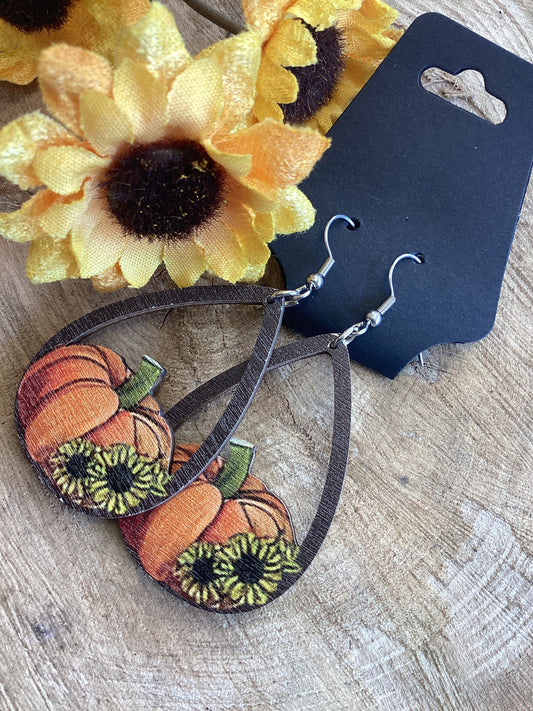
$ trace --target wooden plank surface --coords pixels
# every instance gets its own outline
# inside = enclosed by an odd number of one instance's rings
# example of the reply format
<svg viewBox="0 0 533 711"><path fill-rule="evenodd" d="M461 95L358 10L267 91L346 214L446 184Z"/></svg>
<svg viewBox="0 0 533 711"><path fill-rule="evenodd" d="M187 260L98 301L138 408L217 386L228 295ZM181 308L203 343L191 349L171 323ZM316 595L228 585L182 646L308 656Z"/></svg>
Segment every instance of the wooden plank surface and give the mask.
<svg viewBox="0 0 533 711"><path fill-rule="evenodd" d="M506 273L495 329L481 344L436 347L429 355L427 368L409 367L393 382L353 365L353 437L345 490L331 532L313 565L295 588L266 609L229 619L196 610L169 595L140 570L126 551L115 522L95 520L65 508L42 487L19 447L12 412L17 384L30 358L50 336L74 318L121 296L97 294L86 282L31 286L24 275L25 247L1 241L0 360L4 379L0 395L0 630L0 709L192 709L200 711L284 709L293 711L460 709L524 711L533 707L533 496L531 430L531 277L533 262L533 192L529 189ZM239 434L259 446L254 470L291 504L296 532L304 532L313 518L327 461L331 422L331 372L327 358L296 364L269 376ZM196 308L162 317L145 317L107 329L97 341L119 350L133 364L147 351L170 371L160 395L166 408L204 380L242 358L243 350L251 349L260 318L255 307ZM396 0L403 26L430 9L444 13L528 60L533 62L533 5L530 0ZM0 125L40 104L36 86L15 87L0 84ZM170 2L193 52L221 35L178 0ZM222 401L184 428L181 441L201 441L223 407ZM14 208L21 196L3 182L0 208ZM237 17L235 0L218 0L216 6ZM163 275L145 289L161 289L169 284ZM296 338L284 329L282 343Z"/></svg>

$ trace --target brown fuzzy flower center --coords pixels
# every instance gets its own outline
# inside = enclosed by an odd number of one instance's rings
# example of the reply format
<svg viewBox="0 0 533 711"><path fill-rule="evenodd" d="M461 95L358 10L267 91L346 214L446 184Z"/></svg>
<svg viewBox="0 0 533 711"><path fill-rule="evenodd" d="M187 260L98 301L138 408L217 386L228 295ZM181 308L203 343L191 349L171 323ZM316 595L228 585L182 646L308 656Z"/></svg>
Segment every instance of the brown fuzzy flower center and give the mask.
<svg viewBox="0 0 533 711"><path fill-rule="evenodd" d="M29 33L50 30L57 30L66 22L73 0L0 0L0 18L23 32Z"/></svg>
<svg viewBox="0 0 533 711"><path fill-rule="evenodd" d="M198 142L187 140L163 140L149 144L131 144L117 154L107 170L101 185L110 211L126 231L136 237L169 241L188 238L195 228L209 220L222 203L224 176L222 171Z"/></svg>
<svg viewBox="0 0 533 711"><path fill-rule="evenodd" d="M335 26L319 31L314 26L303 23L312 34L317 46L317 62L312 65L301 67L287 67L297 78L299 86L298 96L295 102L280 105L286 121L293 124L302 124L308 120L323 106L329 101L337 85L344 68L343 49L343 37L341 31Z"/></svg>

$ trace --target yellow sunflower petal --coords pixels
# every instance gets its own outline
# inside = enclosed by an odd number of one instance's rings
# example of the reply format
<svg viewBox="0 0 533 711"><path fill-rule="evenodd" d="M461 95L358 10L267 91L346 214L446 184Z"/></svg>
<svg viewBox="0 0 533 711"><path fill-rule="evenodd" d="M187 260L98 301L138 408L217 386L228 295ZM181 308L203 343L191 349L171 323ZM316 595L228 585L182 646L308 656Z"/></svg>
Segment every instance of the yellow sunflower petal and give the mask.
<svg viewBox="0 0 533 711"><path fill-rule="evenodd" d="M163 251L163 246L161 242L157 240L151 241L144 239L130 239L119 261L120 267L125 279L134 287L139 288L145 285L152 276L154 272L161 262Z"/></svg>
<svg viewBox="0 0 533 711"><path fill-rule="evenodd" d="M332 26L335 22L337 18L336 10L338 3L334 0L297 0L289 9L290 14L301 19L308 24L311 25L319 30L323 30ZM360 1L357 5L361 5Z"/></svg>
<svg viewBox="0 0 533 711"><path fill-rule="evenodd" d="M2 50L0 54L0 80L6 80L18 84L27 84L35 78L37 66L37 60L39 53L45 44L41 39L19 30L0 18L0 46Z"/></svg>
<svg viewBox="0 0 533 711"><path fill-rule="evenodd" d="M212 159L224 167L229 174L236 178L241 178L246 176L250 173L252 166L252 155L238 155L224 152L220 150L210 141L205 141L204 147Z"/></svg>
<svg viewBox="0 0 533 711"><path fill-rule="evenodd" d="M7 213L0 213L0 233L6 238L16 242L26 242L43 236L43 230L40 224L39 219L42 214L55 200L57 196L49 190L42 190L23 203L23 204L18 210Z"/></svg>
<svg viewBox="0 0 533 711"><path fill-rule="evenodd" d="M92 204L90 208L71 230L71 238L72 250L75 255L81 278L87 278L99 275L114 266L120 259L128 243L128 238L124 236L121 226L97 205Z"/></svg>
<svg viewBox="0 0 533 711"><path fill-rule="evenodd" d="M265 56L261 64L257 80L257 91L260 97L279 103L292 103L297 99L299 86L296 76L290 71L280 65L273 62Z"/></svg>
<svg viewBox="0 0 533 711"><path fill-rule="evenodd" d="M243 15L247 23L258 31L263 39L268 37L288 7L292 4L293 0L242 0L242 7Z"/></svg>
<svg viewBox="0 0 533 711"><path fill-rule="evenodd" d="M161 137L164 131L166 120L167 105L165 84L153 76L143 64L125 58L114 73L113 95L117 105L128 118L131 123L136 138L142 142L148 142L156 140Z"/></svg>
<svg viewBox="0 0 533 711"><path fill-rule="evenodd" d="M229 205L229 209L226 214L230 221L232 230L237 238L243 252L244 258L247 266L241 280L252 281L257 281L263 274L267 263L270 257L270 250L256 229L254 217L253 213L246 209L244 206L234 203Z"/></svg>
<svg viewBox="0 0 533 711"><path fill-rule="evenodd" d="M193 285L205 271L207 267L203 249L192 240L177 240L166 245L164 251L164 262L168 273L171 278L179 287L184 288Z"/></svg>
<svg viewBox="0 0 533 711"><path fill-rule="evenodd" d="M93 147L97 153L104 156L115 152L118 146L125 142L130 143L133 139L132 127L128 118L120 109L114 101L104 94L96 90L89 89L83 92L80 99L80 125L85 137Z"/></svg>
<svg viewBox="0 0 533 711"><path fill-rule="evenodd" d="M249 154L253 156L252 170L244 182L256 188L274 189L287 187L304 179L330 144L330 140L309 129L303 129L281 124L270 119L228 137L219 144L219 148L230 153L238 153ZM277 150L271 150L274 145Z"/></svg>
<svg viewBox="0 0 533 711"><path fill-rule="evenodd" d="M339 19L340 23L349 27L357 27L363 29L369 34L377 34L382 32L392 24L396 20L398 13L396 10L380 0L364 0L362 4L359 12L339 12Z"/></svg>
<svg viewBox="0 0 533 711"><path fill-rule="evenodd" d="M275 237L275 229L273 215L272 213L255 213L254 220L254 228L261 240L267 244L271 242Z"/></svg>
<svg viewBox="0 0 533 711"><path fill-rule="evenodd" d="M39 152L34 161L35 173L42 182L53 191L61 195L69 195L79 191L85 179L99 170L108 165L109 160L99 156L92 152L78 146L54 146Z"/></svg>
<svg viewBox="0 0 533 711"><path fill-rule="evenodd" d="M215 275L233 284L242 279L246 271L247 265L246 259L241 246L235 234L219 219L215 219L199 230L194 239L203 248L208 270Z"/></svg>
<svg viewBox="0 0 533 711"><path fill-rule="evenodd" d="M275 101L265 99L263 96L258 95L254 104L253 112L256 119L260 122L266 119L272 119L283 123L284 117L283 111Z"/></svg>
<svg viewBox="0 0 533 711"><path fill-rule="evenodd" d="M280 192L276 206L273 212L274 228L277 233L284 234L291 234L297 232L303 232L307 230L314 224L316 211L311 203L301 190L294 186L291 186Z"/></svg>
<svg viewBox="0 0 533 711"><path fill-rule="evenodd" d="M180 73L191 63L192 59L175 24L174 18L168 9L158 2L153 2L150 10L146 16L134 26L125 31L118 46L116 58L118 64L127 58L143 63L152 74L169 86L176 76Z"/></svg>
<svg viewBox="0 0 533 711"><path fill-rule="evenodd" d="M217 61L222 70L224 97L224 107L217 125L217 132L225 133L244 126L254 103L256 81L261 59L261 39L256 32L243 32L238 35L215 43L199 54L197 58L211 57Z"/></svg>
<svg viewBox="0 0 533 711"><path fill-rule="evenodd" d="M122 34L124 27L137 23L150 9L150 0L104 0L82 0L81 4L85 5L89 14L94 18L100 30L90 46L96 51L112 61L114 57L118 39ZM82 26L78 21L76 29L78 37ZM68 40L70 44L78 44L79 41Z"/></svg>
<svg viewBox="0 0 533 711"><path fill-rule="evenodd" d="M36 155L43 147L64 144L73 144L76 139L65 129L52 119L38 112L25 115L11 122L0 131L0 174L23 189L33 188L43 184L33 170L33 162Z"/></svg>
<svg viewBox="0 0 533 711"><path fill-rule="evenodd" d="M285 66L307 66L317 62L317 50L315 41L311 33L299 19L285 19L280 23L275 32L265 46L265 55L273 62Z"/></svg>
<svg viewBox="0 0 533 711"><path fill-rule="evenodd" d="M86 210L88 202L86 194L76 195L72 196L66 199L58 199L57 195L51 193L54 197L54 203L44 210L39 220L40 225L43 231L57 240L66 238L75 223Z"/></svg>
<svg viewBox="0 0 533 711"><path fill-rule="evenodd" d="M41 54L39 62L39 80L43 97L49 109L57 119L77 134L81 134L79 107L80 95L85 89L94 89L106 94L110 94L112 79L111 66L107 60L100 56L84 49L63 44L58 44L50 47Z"/></svg>
<svg viewBox="0 0 533 711"><path fill-rule="evenodd" d="M222 112L223 104L222 70L216 61L210 58L204 58L194 62L176 78L168 95L168 120L169 128L177 129L185 137L193 140L202 138L208 135L215 129L215 125Z"/></svg>
<svg viewBox="0 0 533 711"><path fill-rule="evenodd" d="M117 263L100 274L90 277L94 288L99 291L104 292L114 291L125 287L129 284L122 274L119 265Z"/></svg>
<svg viewBox="0 0 533 711"><path fill-rule="evenodd" d="M30 280L35 283L47 283L79 276L76 263L67 240L57 241L46 235L31 243L26 265L26 271Z"/></svg>

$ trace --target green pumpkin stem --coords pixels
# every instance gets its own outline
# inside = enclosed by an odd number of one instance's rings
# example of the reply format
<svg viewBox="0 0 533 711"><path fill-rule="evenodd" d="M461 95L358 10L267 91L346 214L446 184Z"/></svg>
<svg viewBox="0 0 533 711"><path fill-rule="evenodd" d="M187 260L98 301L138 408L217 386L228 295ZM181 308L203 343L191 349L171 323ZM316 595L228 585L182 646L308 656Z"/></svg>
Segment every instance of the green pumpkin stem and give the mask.
<svg viewBox="0 0 533 711"><path fill-rule="evenodd" d="M142 399L151 393L166 373L165 369L158 363L148 356L143 355L140 366L136 373L116 390L121 408L129 410L136 406Z"/></svg>
<svg viewBox="0 0 533 711"><path fill-rule="evenodd" d="M239 490L251 469L255 456L255 447L249 443L238 439L230 439L230 454L214 483L221 493L224 500L232 498Z"/></svg>

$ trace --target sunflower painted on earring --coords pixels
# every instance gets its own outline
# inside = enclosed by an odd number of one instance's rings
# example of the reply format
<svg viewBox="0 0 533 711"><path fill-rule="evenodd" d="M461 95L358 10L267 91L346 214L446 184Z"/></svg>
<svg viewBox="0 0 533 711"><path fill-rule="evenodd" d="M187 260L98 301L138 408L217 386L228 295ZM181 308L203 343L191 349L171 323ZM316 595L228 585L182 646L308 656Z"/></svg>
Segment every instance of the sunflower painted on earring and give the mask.
<svg viewBox="0 0 533 711"><path fill-rule="evenodd" d="M61 494L66 495L76 503L81 503L87 494L87 485L92 473L92 468L95 452L97 448L93 443L82 438L79 438L61 445L49 458L51 476L55 482Z"/></svg>
<svg viewBox="0 0 533 711"><path fill-rule="evenodd" d="M186 549L178 558L172 572L179 585L182 592L198 605L206 605L213 608L219 607L221 599L220 588L220 575L216 568L218 557L219 546L201 541L197 541Z"/></svg>
<svg viewBox="0 0 533 711"><path fill-rule="evenodd" d="M216 570L219 576L221 590L231 606L260 606L268 602L276 591L285 573L297 573L301 570L297 561L299 547L282 539L261 539L250 533L243 533L232 536L218 552Z"/></svg>
<svg viewBox="0 0 533 711"><path fill-rule="evenodd" d="M133 447L123 444L116 444L106 448L96 448L91 462L90 473L86 488L88 496L94 501L96 507L103 509L112 515L123 515L135 507L149 495L165 497L167 493L165 487L169 479L167 472L162 469L160 463L138 453Z"/></svg>
<svg viewBox="0 0 533 711"><path fill-rule="evenodd" d="M297 125L305 124L326 133L383 60L402 33L390 27L398 13L380 0L278 0L266 4L261 0L242 0L243 13L248 26L258 32L263 42L261 65L258 73L257 96L254 107L254 114L259 121L268 117Z"/></svg>
<svg viewBox="0 0 533 711"><path fill-rule="evenodd" d="M124 32L117 49L117 65L114 70L105 58L77 47L57 44L41 53L39 79L44 99L58 122L37 112L19 118L0 130L0 174L23 189L43 188L13 213L0 213L0 233L15 241L31 241L26 270L32 282L46 282L69 278L91 278L97 289L144 286L162 261L178 287L192 286L206 270L230 282L259 280L271 253L268 246L278 231L285 234L308 229L314 221L314 208L296 185L307 176L330 142L316 131L283 125L269 119L249 126L262 45L256 33L246 32L210 47L208 53L194 59L188 53L169 11L156 1L144 19Z"/></svg>
<svg viewBox="0 0 533 711"><path fill-rule="evenodd" d="M18 84L26 84L32 81L37 74L38 57L41 51L52 44L64 42L96 51L112 60L118 37L123 28L136 22L149 10L150 0L24 0L1 0L0 5L0 80L5 80Z"/></svg>

